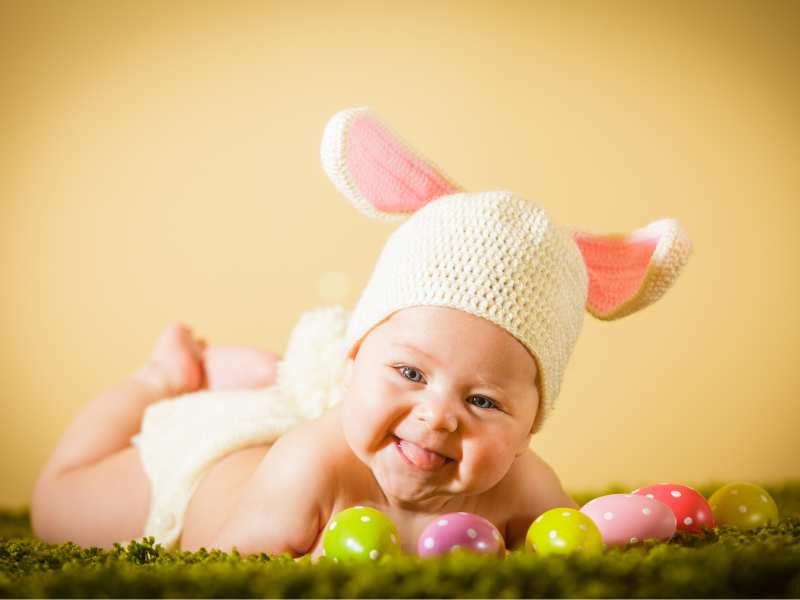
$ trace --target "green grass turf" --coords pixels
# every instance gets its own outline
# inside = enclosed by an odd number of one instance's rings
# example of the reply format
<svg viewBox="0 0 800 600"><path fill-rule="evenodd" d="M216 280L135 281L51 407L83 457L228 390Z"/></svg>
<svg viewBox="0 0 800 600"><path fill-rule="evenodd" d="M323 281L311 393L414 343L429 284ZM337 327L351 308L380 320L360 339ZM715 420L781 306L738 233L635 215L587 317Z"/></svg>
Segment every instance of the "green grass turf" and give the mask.
<svg viewBox="0 0 800 600"><path fill-rule="evenodd" d="M438 598L461 597L503 598L534 597L800 597L800 480L782 485L763 485L777 502L782 520L778 525L747 532L731 528L718 528L704 537L680 533L667 543L653 541L609 550L597 558L577 555L540 558L517 550L504 559L462 553L434 559L407 556L361 567L324 561L317 564L296 562L287 556L244 558L219 552L166 552L159 546L134 543L108 551L93 548L83 549L71 544L46 545L31 536L27 510L0 511L0 597L407 597ZM606 493L627 492L631 489L617 484L604 491L572 495L579 504ZM695 487L707 497L725 482Z"/></svg>

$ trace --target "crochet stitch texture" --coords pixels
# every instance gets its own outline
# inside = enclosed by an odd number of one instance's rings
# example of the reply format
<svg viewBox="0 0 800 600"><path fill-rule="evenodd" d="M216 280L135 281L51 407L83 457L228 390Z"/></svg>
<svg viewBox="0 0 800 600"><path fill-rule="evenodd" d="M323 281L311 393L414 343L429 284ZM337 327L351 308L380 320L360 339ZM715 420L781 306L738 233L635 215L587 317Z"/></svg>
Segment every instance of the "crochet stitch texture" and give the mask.
<svg viewBox="0 0 800 600"><path fill-rule="evenodd" d="M374 327L397 310L416 305L451 307L485 318L507 331L522 343L535 359L538 367L540 404L534 427L538 428L552 410L560 388L562 376L580 331L585 313L588 279L581 254L573 241L553 223L545 211L507 190L471 194L461 193L446 196L431 202L419 210L393 232L383 248L371 277L354 310L347 333L347 347L351 350Z"/></svg>

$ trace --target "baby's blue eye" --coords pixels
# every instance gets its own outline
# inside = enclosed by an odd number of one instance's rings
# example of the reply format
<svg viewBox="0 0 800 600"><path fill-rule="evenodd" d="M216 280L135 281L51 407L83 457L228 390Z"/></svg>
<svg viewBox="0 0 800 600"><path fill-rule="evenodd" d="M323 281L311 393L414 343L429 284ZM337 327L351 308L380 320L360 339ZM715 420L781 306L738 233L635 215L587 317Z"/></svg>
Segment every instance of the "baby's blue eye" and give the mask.
<svg viewBox="0 0 800 600"><path fill-rule="evenodd" d="M489 409L496 409L497 405L493 401L488 398L481 396L472 396L469 398L473 398L484 401L488 403L488 405L482 405L474 404L480 408Z"/></svg>
<svg viewBox="0 0 800 600"><path fill-rule="evenodd" d="M401 373L405 377L410 380L418 383L422 381L420 380L419 380L409 377L404 374L406 372L416 373L420 375L421 377L421 372L416 369L404 366L400 366L402 367L399 367Z"/></svg>
<svg viewBox="0 0 800 600"><path fill-rule="evenodd" d="M417 379L412 376L407 375L407 373L418 374L421 378L422 376L421 372L417 369L405 366L396 367L404 378L416 383L421 383L423 379ZM474 398L484 402L480 404L473 404L481 408L491 410L498 410L499 406L492 400L483 396L471 396L470 399Z"/></svg>

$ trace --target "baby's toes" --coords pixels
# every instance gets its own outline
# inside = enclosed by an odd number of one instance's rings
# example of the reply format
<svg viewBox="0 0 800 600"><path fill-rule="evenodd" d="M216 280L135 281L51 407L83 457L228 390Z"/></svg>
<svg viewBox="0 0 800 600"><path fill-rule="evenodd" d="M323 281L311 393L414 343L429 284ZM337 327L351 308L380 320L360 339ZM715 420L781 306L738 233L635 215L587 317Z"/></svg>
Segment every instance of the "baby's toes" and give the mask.
<svg viewBox="0 0 800 600"><path fill-rule="evenodd" d="M202 361L204 357L207 347L207 343L205 339L201 338L193 339L192 346L192 351L194 355L198 361Z"/></svg>
<svg viewBox="0 0 800 600"><path fill-rule="evenodd" d="M179 322L174 322L169 324L163 329L154 346L151 358L157 362L170 362L174 360L176 356L186 352L191 347L193 339L191 329L187 326Z"/></svg>
<svg viewBox="0 0 800 600"><path fill-rule="evenodd" d="M175 322L168 325L164 330L157 341L150 361L157 366L164 376L171 395L175 395L191 392L200 388L203 382L203 373L202 354L204 343L195 339L190 328L184 324Z"/></svg>

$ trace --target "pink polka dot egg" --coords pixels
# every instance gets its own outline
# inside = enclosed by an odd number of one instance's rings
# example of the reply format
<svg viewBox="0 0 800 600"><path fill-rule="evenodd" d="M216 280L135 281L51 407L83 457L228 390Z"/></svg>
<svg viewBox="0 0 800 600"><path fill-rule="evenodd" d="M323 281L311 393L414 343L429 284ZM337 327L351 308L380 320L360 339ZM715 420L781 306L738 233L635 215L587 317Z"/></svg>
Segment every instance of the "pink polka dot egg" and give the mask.
<svg viewBox="0 0 800 600"><path fill-rule="evenodd" d="M420 535L418 542L418 554L422 557L431 557L461 549L483 554L505 556L505 543L502 536L498 530L490 521L473 513L461 512L443 514L427 525Z"/></svg>
<svg viewBox="0 0 800 600"><path fill-rule="evenodd" d="M713 512L709 504L701 494L691 487L672 483L661 483L640 488L631 493L658 500L670 507L676 518L678 530L693 532L697 533L702 531L702 528L714 528Z"/></svg>
<svg viewBox="0 0 800 600"><path fill-rule="evenodd" d="M593 499L583 506L580 510L594 521L600 531L604 543L608 546L620 546L650 539L669 540L676 532L676 518L670 507L658 500L635 494L611 494Z"/></svg>

